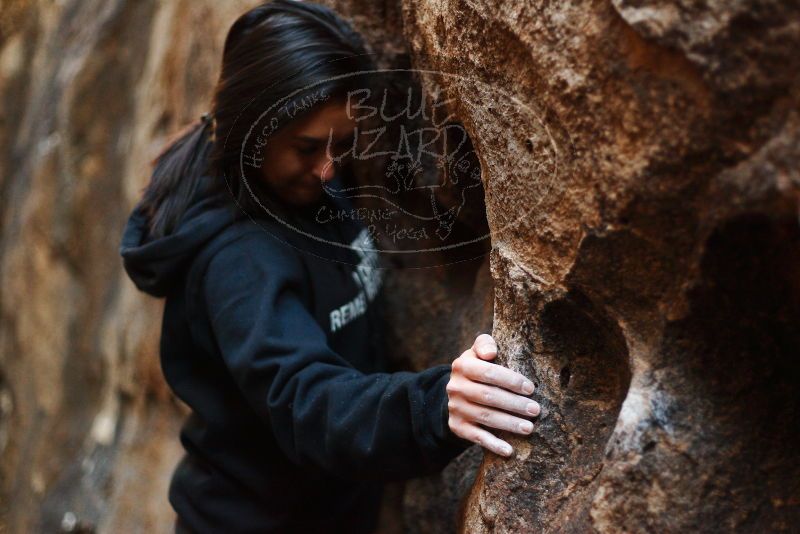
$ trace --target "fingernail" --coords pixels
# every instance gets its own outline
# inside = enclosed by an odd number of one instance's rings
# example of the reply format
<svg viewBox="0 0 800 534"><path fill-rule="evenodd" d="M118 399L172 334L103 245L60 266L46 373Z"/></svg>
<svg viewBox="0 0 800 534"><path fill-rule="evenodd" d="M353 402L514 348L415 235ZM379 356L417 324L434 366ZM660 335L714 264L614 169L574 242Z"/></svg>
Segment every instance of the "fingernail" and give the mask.
<svg viewBox="0 0 800 534"><path fill-rule="evenodd" d="M540 412L540 406L536 403L531 402L530 404L529 402L526 408L528 412L529 413L533 415L538 415Z"/></svg>
<svg viewBox="0 0 800 534"><path fill-rule="evenodd" d="M502 454L507 456L511 454L512 452L512 448L509 446L503 446L499 448Z"/></svg>
<svg viewBox="0 0 800 534"><path fill-rule="evenodd" d="M522 387L524 393L529 394L533 392L534 390L534 386L532 382L528 381L524 381Z"/></svg>
<svg viewBox="0 0 800 534"><path fill-rule="evenodd" d="M496 346L495 346L491 344L484 344L480 346L479 345L478 350L483 354L492 352L496 352Z"/></svg>
<svg viewBox="0 0 800 534"><path fill-rule="evenodd" d="M519 424L519 428L521 432L527 433L531 431L532 431L533 426L531 422L524 422Z"/></svg>

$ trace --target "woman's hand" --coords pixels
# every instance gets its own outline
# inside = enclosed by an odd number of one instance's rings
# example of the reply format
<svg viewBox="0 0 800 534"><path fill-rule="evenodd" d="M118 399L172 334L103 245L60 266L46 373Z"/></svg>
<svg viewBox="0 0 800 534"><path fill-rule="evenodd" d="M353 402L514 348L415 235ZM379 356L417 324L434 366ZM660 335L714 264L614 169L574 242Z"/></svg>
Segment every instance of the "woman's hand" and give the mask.
<svg viewBox="0 0 800 534"><path fill-rule="evenodd" d="M526 435L532 433L533 423L521 417L536 417L540 412L540 404L522 395L530 395L534 389L533 383L524 376L505 367L485 361L496 358L497 347L493 338L487 334L480 334L472 346L453 361L451 375L447 386L449 418L448 423L451 431L461 438L474 442L502 456L510 456L514 451L509 444L479 426L483 425ZM503 410L523 416L512 415Z"/></svg>

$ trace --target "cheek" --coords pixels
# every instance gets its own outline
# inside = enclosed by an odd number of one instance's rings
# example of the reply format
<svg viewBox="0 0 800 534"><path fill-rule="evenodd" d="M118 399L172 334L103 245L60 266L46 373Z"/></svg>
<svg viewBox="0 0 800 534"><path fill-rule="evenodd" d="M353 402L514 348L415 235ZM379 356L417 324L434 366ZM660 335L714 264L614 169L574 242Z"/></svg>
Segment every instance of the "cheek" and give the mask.
<svg viewBox="0 0 800 534"><path fill-rule="evenodd" d="M305 162L298 156L294 150L276 148L265 152L265 162L267 165L267 175L277 184L287 183L305 172Z"/></svg>
<svg viewBox="0 0 800 534"><path fill-rule="evenodd" d="M293 175L301 175L305 173L308 166L305 158L293 151L288 151L286 158L286 163L285 165L287 169L289 174Z"/></svg>

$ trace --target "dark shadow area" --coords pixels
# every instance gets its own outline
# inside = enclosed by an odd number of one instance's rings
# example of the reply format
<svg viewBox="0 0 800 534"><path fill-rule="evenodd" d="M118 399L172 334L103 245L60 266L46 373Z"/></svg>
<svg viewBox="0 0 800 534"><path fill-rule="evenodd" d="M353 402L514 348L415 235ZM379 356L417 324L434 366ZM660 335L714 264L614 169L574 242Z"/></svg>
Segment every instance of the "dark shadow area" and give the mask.
<svg viewBox="0 0 800 534"><path fill-rule="evenodd" d="M465 126L448 110L443 90L432 79L420 80L421 73L410 70L365 75L364 88L350 98L352 114L358 125L356 153L345 172L348 188L345 194L371 218L366 223L380 250L385 265L397 269L434 267L472 260L477 262L458 266L459 271L474 272L491 247L479 160Z"/></svg>
<svg viewBox="0 0 800 534"><path fill-rule="evenodd" d="M404 71L372 78L358 113L373 115L358 124L366 133L360 141L360 154L345 172L353 188L352 203L379 217L367 225L381 252L381 263L386 267L384 279L385 346L392 371L413 371L452 361L471 345L478 333L492 331L494 291L489 266L490 241L479 161L465 126L441 104L443 96L424 92L416 73ZM468 492L483 455L477 445L458 457L439 475L406 481L399 492L395 486L387 492L392 502L384 503L384 524L402 524L401 532L455 532L460 505ZM396 520L392 518L392 509L397 510Z"/></svg>
<svg viewBox="0 0 800 534"><path fill-rule="evenodd" d="M545 441L535 440L536 449L526 461L524 468L529 481L525 484L529 497L542 504L533 519L549 518L550 525L539 524L537 528L565 531L586 531L590 522L589 514L596 475L601 471L606 446L611 436L623 402L627 394L631 378L628 349L623 334L616 322L579 290L572 288L566 296L545 305L540 318L541 355L536 363L542 407L549 413L540 422L538 432ZM520 509L531 508L530 503L519 502Z"/></svg>
<svg viewBox="0 0 800 534"><path fill-rule="evenodd" d="M700 281L690 292L690 315L668 327L662 349L663 365L670 370L663 387L677 400L669 417L691 462L674 462L674 452L658 445L650 468L656 478L660 468L669 464L682 482L669 489L671 501L681 502L689 495L702 505L671 512L681 517L680 528L701 528L715 523L725 530L756 532L792 530L800 519L800 396L800 230L796 216L745 214L732 219L718 229L707 242Z"/></svg>

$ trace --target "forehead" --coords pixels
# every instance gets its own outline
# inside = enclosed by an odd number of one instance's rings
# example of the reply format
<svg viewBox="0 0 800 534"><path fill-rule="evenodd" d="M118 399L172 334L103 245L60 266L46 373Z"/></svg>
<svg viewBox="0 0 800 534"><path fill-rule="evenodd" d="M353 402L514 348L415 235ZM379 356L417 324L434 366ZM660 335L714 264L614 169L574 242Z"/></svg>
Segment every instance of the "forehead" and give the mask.
<svg viewBox="0 0 800 534"><path fill-rule="evenodd" d="M347 115L346 100L334 100L321 105L310 111L305 115L292 123L288 128L294 136L322 137L327 138L332 128L335 134L342 133L353 128L356 122Z"/></svg>

